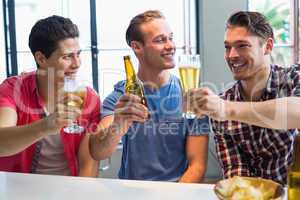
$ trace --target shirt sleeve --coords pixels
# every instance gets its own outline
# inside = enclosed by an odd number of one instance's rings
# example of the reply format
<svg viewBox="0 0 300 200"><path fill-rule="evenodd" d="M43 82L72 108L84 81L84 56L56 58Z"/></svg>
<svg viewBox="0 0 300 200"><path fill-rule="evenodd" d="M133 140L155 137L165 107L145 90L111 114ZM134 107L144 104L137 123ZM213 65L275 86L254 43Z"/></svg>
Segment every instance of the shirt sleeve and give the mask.
<svg viewBox="0 0 300 200"><path fill-rule="evenodd" d="M216 146L216 150L223 172L224 178L228 178L236 175L241 176L250 176L250 171L246 162L247 161L242 161L238 148L238 144L235 143L232 138L230 134L221 133L221 130L217 128L220 127L223 122L219 122L212 120L212 122L211 120L213 132L215 133L215 138L214 136Z"/></svg>
<svg viewBox="0 0 300 200"><path fill-rule="evenodd" d="M299 98L300 94L300 67L297 63L296 65L290 68L289 76L291 81L288 81L288 88L289 86L292 90L291 91L291 95L289 96L298 96Z"/></svg>
<svg viewBox="0 0 300 200"><path fill-rule="evenodd" d="M16 110L16 104L14 96L13 98L14 92L14 85L12 80L10 80L6 79L1 85L0 83L0 107L9 107L15 110Z"/></svg>
<svg viewBox="0 0 300 200"><path fill-rule="evenodd" d="M102 119L107 116L115 114L114 113L114 107L117 102L119 99L124 93L124 89L125 81L119 81L114 87L114 91L107 96L103 102L101 109L101 119Z"/></svg>
<svg viewBox="0 0 300 200"><path fill-rule="evenodd" d="M88 89L88 97L89 95L87 106L85 109L83 115L84 113L87 117L88 115L88 132L92 132L96 130L97 127L100 120L100 99L96 92L93 89L89 88Z"/></svg>
<svg viewBox="0 0 300 200"><path fill-rule="evenodd" d="M189 119L185 119L186 121L188 134L189 136L206 135L212 132L211 131L211 130L209 118L206 116L202 118Z"/></svg>

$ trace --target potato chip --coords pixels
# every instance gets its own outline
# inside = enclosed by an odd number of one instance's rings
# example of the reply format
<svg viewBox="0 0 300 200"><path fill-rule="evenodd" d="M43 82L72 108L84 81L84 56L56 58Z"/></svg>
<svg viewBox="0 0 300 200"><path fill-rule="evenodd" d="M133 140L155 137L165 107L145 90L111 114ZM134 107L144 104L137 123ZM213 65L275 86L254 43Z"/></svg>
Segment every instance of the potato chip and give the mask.
<svg viewBox="0 0 300 200"><path fill-rule="evenodd" d="M215 186L215 192L219 199L224 200L269 200L274 199L278 200L283 199L284 191L281 185L273 181L265 179L260 178L235 176L235 177L223 180L218 182Z"/></svg>

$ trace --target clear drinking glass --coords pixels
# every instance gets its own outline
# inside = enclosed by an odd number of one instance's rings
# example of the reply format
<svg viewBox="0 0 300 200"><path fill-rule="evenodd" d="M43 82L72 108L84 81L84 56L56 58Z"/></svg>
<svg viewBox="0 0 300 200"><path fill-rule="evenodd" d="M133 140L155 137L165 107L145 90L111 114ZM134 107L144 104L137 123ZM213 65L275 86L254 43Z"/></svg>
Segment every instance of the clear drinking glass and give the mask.
<svg viewBox="0 0 300 200"><path fill-rule="evenodd" d="M200 72L201 68L200 55L198 54L190 55L192 54L183 54L178 57L178 66L181 84L183 94L184 94L189 90L198 87L200 79ZM196 116L190 109L189 101L187 99L187 101L183 103L187 103L186 108L186 112L183 113L183 117L190 119L195 118Z"/></svg>
<svg viewBox="0 0 300 200"><path fill-rule="evenodd" d="M80 102L72 100L66 101L66 105L68 106L72 106L82 109L83 104L86 93L86 88L85 86L80 84L78 80L76 78L67 76L67 77L64 78L64 92L67 97L70 95L75 95L81 98L82 101ZM84 127L83 127L79 125L75 122L72 122L72 123L65 127L64 130L66 133L70 133L72 134L77 133L81 133L84 131Z"/></svg>

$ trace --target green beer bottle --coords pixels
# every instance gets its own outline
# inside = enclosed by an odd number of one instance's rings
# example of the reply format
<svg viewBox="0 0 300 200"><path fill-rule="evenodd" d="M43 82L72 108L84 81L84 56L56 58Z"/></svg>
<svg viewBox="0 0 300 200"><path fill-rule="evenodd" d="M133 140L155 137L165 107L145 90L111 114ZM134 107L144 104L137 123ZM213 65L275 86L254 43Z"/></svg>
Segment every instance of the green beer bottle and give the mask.
<svg viewBox="0 0 300 200"><path fill-rule="evenodd" d="M147 104L145 96L144 89L142 82L137 77L130 59L130 56L128 55L126 56L124 56L124 61L126 76L125 92L139 96L141 99L141 103L147 107Z"/></svg>

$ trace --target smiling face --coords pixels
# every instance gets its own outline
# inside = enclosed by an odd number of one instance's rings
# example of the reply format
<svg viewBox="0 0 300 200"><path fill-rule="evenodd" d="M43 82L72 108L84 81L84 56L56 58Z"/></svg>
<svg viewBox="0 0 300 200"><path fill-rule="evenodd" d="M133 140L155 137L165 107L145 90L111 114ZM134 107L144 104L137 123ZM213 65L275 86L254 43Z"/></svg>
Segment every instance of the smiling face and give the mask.
<svg viewBox="0 0 300 200"><path fill-rule="evenodd" d="M246 80L255 77L258 72L264 68L268 67L268 63L265 57L270 54L272 50L273 44L273 39L269 38L267 40L263 40L263 39L250 33L245 27L237 26L233 26L226 29L224 41L225 49L225 59L232 73L235 80Z"/></svg>
<svg viewBox="0 0 300 200"><path fill-rule="evenodd" d="M51 54L47 59L41 52L36 52L35 57L40 67L40 70L45 70L48 74L51 70L56 75L60 73L60 75L69 76L76 76L76 74L81 64L80 53L81 51L79 45L78 38L69 38L58 42L58 46Z"/></svg>
<svg viewBox="0 0 300 200"><path fill-rule="evenodd" d="M133 41L132 43L132 47L138 58L140 63L141 67L145 67L150 68L154 70L161 70L173 68L175 65L174 57L175 51L175 45L173 39L173 34L170 28L165 19L161 18L162 19L154 19L141 25L139 29L143 36L143 42Z"/></svg>

